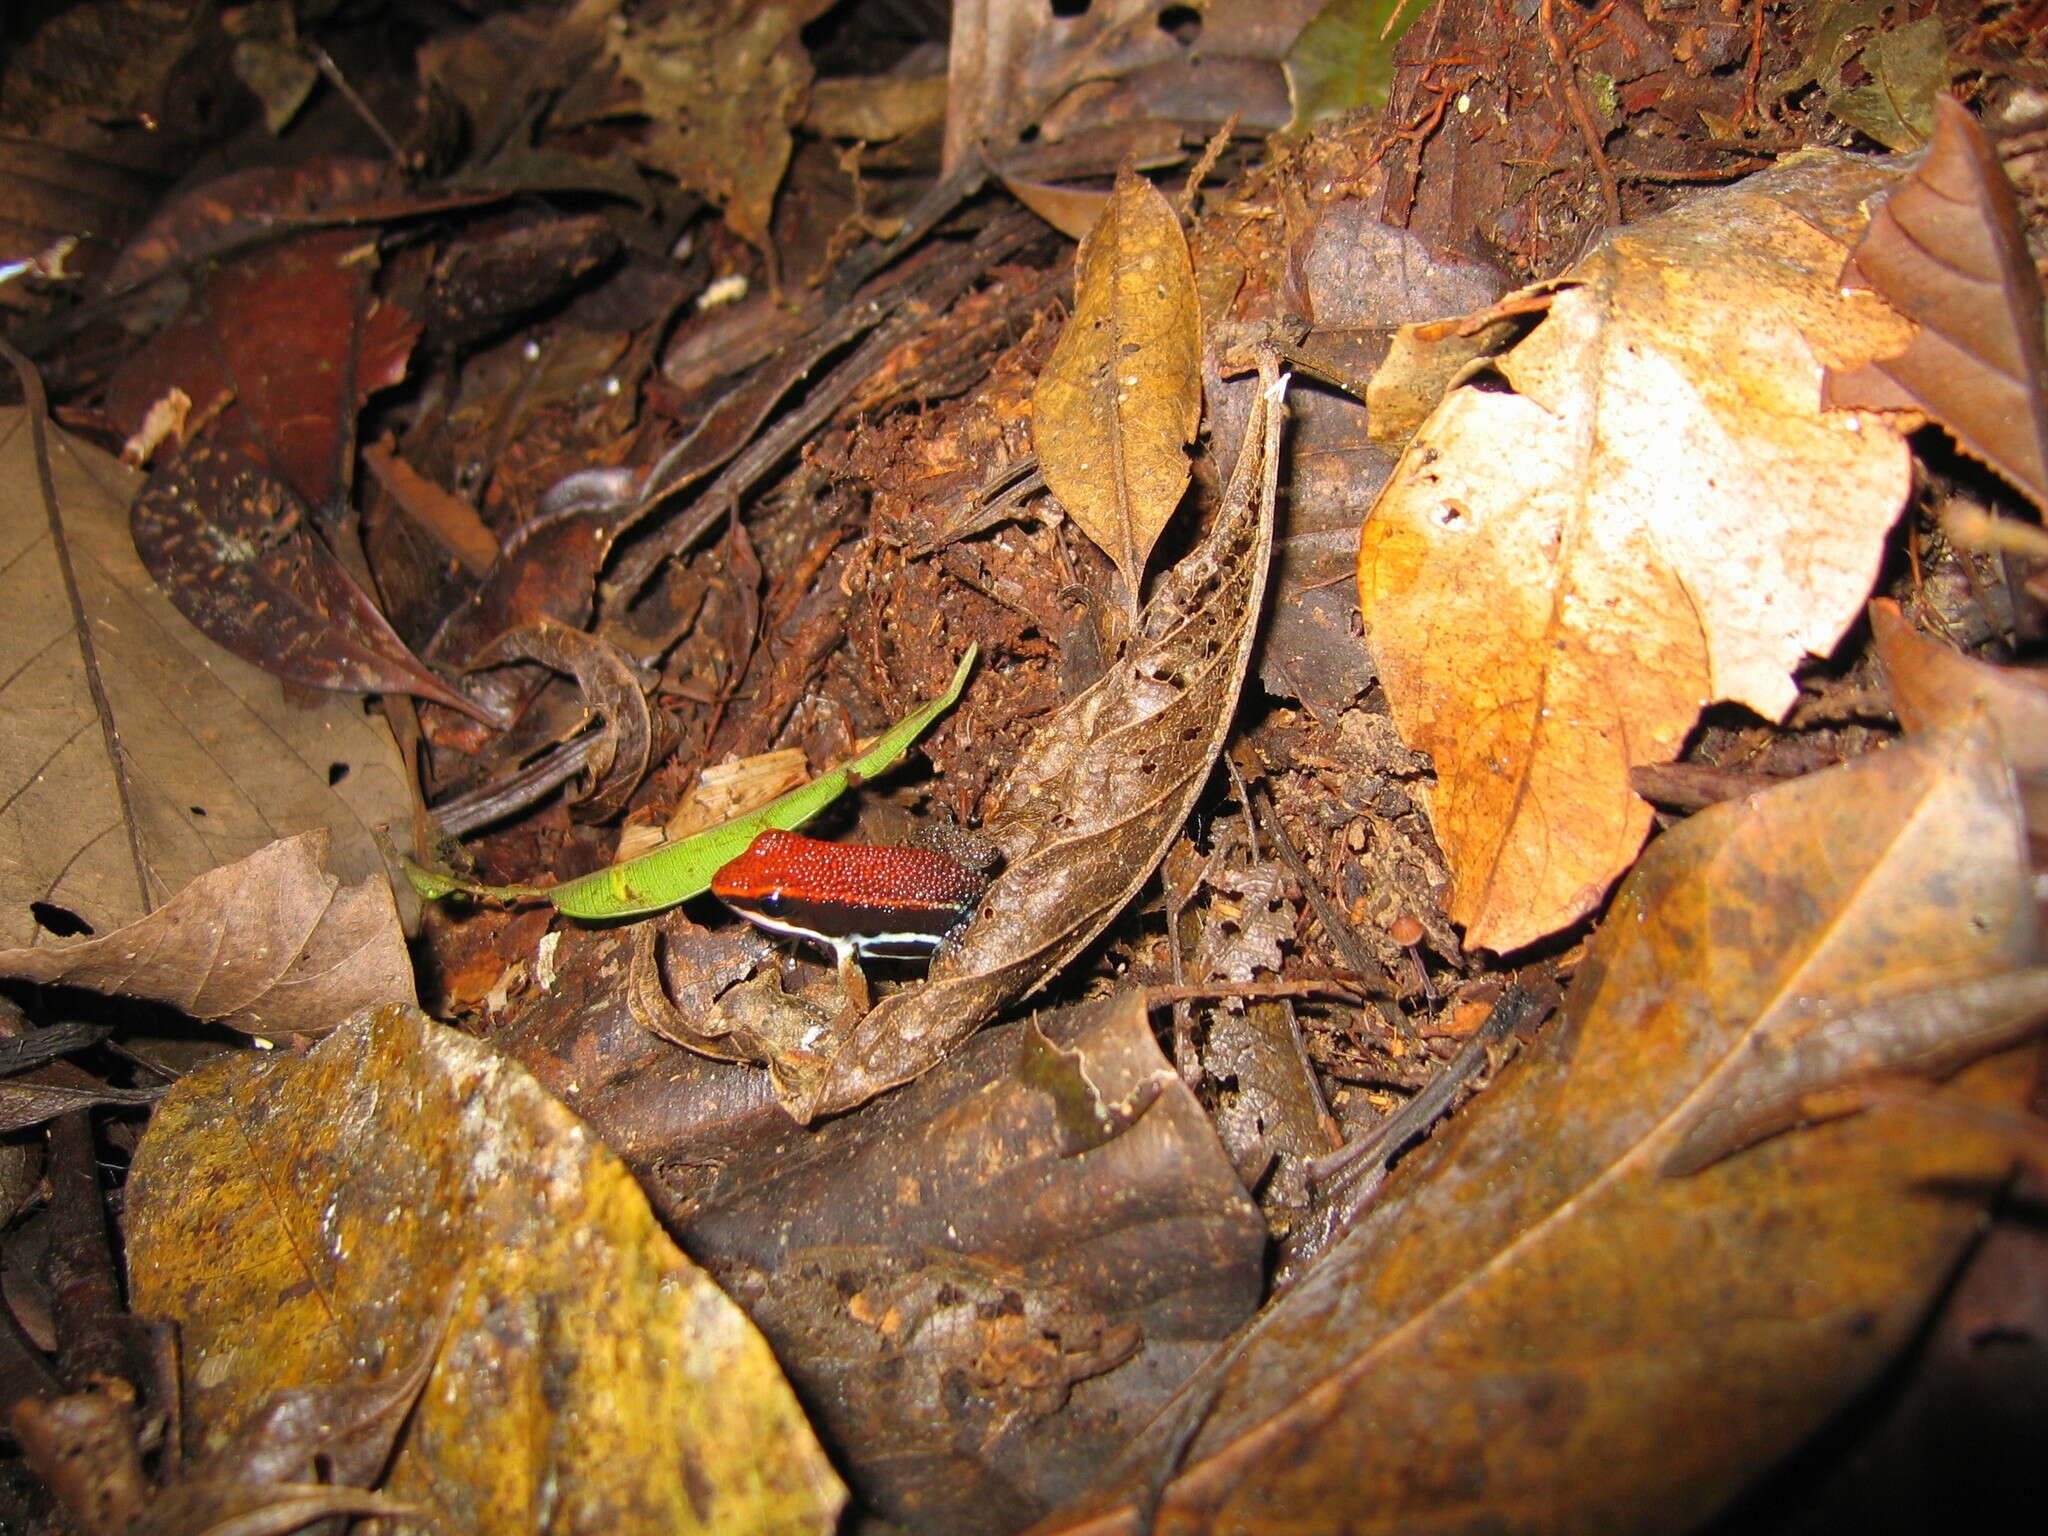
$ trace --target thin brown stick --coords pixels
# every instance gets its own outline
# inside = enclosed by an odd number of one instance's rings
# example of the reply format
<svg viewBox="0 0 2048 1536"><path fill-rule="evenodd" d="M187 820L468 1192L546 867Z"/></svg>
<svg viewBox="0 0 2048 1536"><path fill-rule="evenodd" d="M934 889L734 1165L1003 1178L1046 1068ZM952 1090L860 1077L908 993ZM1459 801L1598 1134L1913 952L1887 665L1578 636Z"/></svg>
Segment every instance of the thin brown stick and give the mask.
<svg viewBox="0 0 2048 1536"><path fill-rule="evenodd" d="M1594 166L1610 223L1619 226L1623 221L1617 183L1602 146L1599 132L1582 94L1577 87L1571 63L1557 31L1555 15L1556 0L1541 0L1539 23L1555 66L1562 102L1577 126Z"/></svg>

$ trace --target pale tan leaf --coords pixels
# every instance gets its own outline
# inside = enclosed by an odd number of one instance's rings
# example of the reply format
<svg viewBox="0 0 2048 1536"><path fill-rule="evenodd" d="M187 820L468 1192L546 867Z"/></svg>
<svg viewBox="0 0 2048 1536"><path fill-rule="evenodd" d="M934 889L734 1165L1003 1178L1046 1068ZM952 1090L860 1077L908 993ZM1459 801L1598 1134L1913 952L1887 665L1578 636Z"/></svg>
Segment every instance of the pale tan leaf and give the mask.
<svg viewBox="0 0 2048 1536"><path fill-rule="evenodd" d="M409 1009L386 1009L342 1029L303 1057L245 1052L200 1068L167 1095L138 1151L129 1188L130 1291L136 1312L177 1323L189 1436L201 1456L219 1447L281 1386L376 1379L447 1327L446 1341L381 1489L387 1497L431 1507L438 1531L831 1532L844 1496L759 1333L661 1231L628 1171L563 1107L508 1058Z"/></svg>
<svg viewBox="0 0 2048 1536"><path fill-rule="evenodd" d="M1187 487L1191 471L1186 451L1199 423L1201 405L1199 305L1186 241L1172 207L1158 190L1126 170L1080 251L1076 309L1037 384L1033 404L1033 440L1048 485L1077 524L1109 555L1123 578L1127 608L1136 613L1146 558Z"/></svg>
<svg viewBox="0 0 2048 1536"><path fill-rule="evenodd" d="M142 478L94 448L53 430L50 441L61 525L92 644L87 658L39 491L25 416L0 410L0 614L0 712L9 722L0 743L0 947L23 947L53 942L31 903L103 934L137 919L199 875L293 833L324 826L332 833L333 871L346 881L386 877L372 828L411 815L408 779L388 729L352 699L332 698L311 709L284 700L275 679L221 649L185 620L145 573L129 538L127 510Z"/></svg>
<svg viewBox="0 0 2048 1536"><path fill-rule="evenodd" d="M1828 650L1861 608L1909 483L1906 443L1879 416L1821 410L1821 370L1897 349L1904 324L1870 295L1840 293L1834 281L1863 200L1897 180L1895 169L1816 151L1641 225L1616 231L1556 285L1545 320L1497 365L1501 380L1454 389L1414 440L1363 528L1358 582L1370 640L1405 742L1434 756L1439 781L1432 814L1457 879L1452 911L1473 945L1508 952L1567 925L1591 909L1638 852L1651 811L1628 787L1629 768L1671 758L1706 703L1732 699L1777 719L1797 696L1791 672L1805 655Z"/></svg>

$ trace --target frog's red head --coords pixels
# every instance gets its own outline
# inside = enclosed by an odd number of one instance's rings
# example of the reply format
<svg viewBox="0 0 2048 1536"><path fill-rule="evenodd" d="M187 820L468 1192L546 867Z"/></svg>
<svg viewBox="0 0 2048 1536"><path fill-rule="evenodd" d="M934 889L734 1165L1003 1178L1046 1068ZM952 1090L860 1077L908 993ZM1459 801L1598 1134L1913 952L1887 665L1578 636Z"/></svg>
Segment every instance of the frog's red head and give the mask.
<svg viewBox="0 0 2048 1536"><path fill-rule="evenodd" d="M843 960L853 954L895 956L928 954L968 920L986 883L983 876L952 859L928 849L829 843L786 831L766 831L715 875L710 889L731 908L763 928L807 938L834 950Z"/></svg>

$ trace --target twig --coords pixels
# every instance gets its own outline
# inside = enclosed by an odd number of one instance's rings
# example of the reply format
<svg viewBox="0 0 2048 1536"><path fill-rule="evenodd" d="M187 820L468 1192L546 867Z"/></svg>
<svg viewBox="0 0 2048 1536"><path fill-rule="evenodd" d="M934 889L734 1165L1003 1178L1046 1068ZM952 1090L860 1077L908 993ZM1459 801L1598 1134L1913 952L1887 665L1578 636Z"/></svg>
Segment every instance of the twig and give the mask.
<svg viewBox="0 0 2048 1536"><path fill-rule="evenodd" d="M1491 1050L1533 1019L1546 1004L1537 995L1511 982L1487 1019L1446 1066L1424 1088L1379 1126L1347 1147L1307 1165L1310 1178L1324 1186L1337 1219L1331 1230L1332 1237L1350 1225L1376 1188L1375 1181L1361 1195L1357 1187L1366 1175L1387 1169L1410 1144L1420 1139L1451 1106L1460 1090L1486 1066Z"/></svg>
<svg viewBox="0 0 2048 1536"><path fill-rule="evenodd" d="M1555 19L1556 0L1541 0L1539 23L1556 68L1562 101L1577 126L1593 163L1600 185L1610 223L1619 226L1623 221L1617 183L1601 144L1600 134L1575 80L1575 74L1557 31Z"/></svg>
<svg viewBox="0 0 2048 1536"><path fill-rule="evenodd" d="M342 96L389 153L394 165L402 170L406 162L404 149L366 102L356 91L324 47L315 46L312 50L314 60L320 72Z"/></svg>

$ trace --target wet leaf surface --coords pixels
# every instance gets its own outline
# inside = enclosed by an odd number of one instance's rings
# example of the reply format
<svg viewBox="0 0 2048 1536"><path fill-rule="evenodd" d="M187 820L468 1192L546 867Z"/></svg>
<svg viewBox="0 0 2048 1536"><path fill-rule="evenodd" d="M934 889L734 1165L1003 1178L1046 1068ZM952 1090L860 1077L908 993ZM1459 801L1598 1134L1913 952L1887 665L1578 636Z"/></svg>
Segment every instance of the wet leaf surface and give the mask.
<svg viewBox="0 0 2048 1536"><path fill-rule="evenodd" d="M219 1446L273 1389L301 1381L377 1378L431 1343L455 1294L447 1340L382 1491L429 1508L444 1531L501 1530L550 1516L580 1529L831 1530L842 1495L758 1333L660 1233L626 1170L519 1068L475 1042L406 1010L387 1010L338 1031L304 1058L239 1056L187 1077L160 1109L138 1154L131 1185L130 1283L138 1312L177 1321L190 1436L207 1451Z"/></svg>
<svg viewBox="0 0 2048 1536"><path fill-rule="evenodd" d="M1986 730L1926 738L1736 805L1707 810L1662 839L1628 880L1558 1019L1481 1100L1399 1170L1378 1203L1141 1435L1103 1491L1038 1531L1143 1530L1130 1505L1150 1481L1167 1478L1152 1529L1168 1531L1420 1530L1481 1520L1503 1529L1667 1530L1673 1508L1705 1513L1732 1496L1753 1466L1794 1446L1873 1375L1914 1324L1971 1234L2010 1160L1999 1139L1913 1118L1869 1114L1776 1136L1685 1178L1667 1172L1697 1113L1737 1100L1758 1082L1758 1064L1817 1001L1885 997L1936 973L1997 979L2039 962L2040 938L2011 784ZM2029 1063L2006 1055L1963 1073L1953 1090L1967 1103L2010 1103L2024 1090Z"/></svg>

